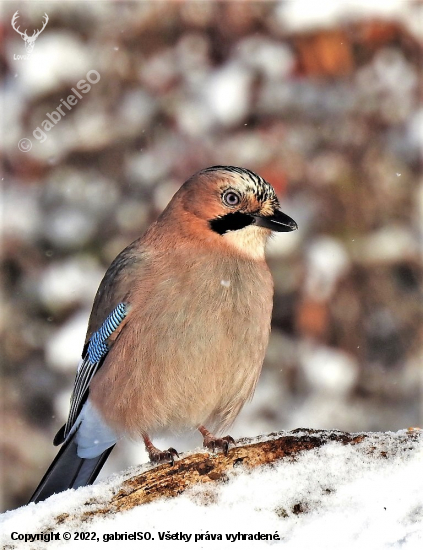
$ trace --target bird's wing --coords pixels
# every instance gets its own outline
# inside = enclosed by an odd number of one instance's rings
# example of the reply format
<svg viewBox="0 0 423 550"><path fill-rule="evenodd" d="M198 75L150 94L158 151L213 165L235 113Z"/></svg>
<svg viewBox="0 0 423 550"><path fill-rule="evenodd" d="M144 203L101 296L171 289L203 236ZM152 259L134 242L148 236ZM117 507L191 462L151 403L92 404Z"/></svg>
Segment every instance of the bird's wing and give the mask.
<svg viewBox="0 0 423 550"><path fill-rule="evenodd" d="M99 287L95 297L92 310L89 321L85 343L87 345L93 333L98 331L104 320L115 304L131 302L131 295L132 291L143 278L148 268L148 261L139 239L132 243L118 255L109 267ZM116 335L114 333L112 340Z"/></svg>
<svg viewBox="0 0 423 550"><path fill-rule="evenodd" d="M86 339L81 362L77 373L71 398L70 411L66 424L59 430L54 439L54 444L59 445L77 428L75 424L82 409L87 400L90 384L95 374L102 365L107 354L126 323L131 301L131 292L137 281L142 278L146 268L146 256L140 244L142 239L137 239L119 254L109 267L97 291L89 321ZM118 305L111 311L114 304Z"/></svg>
<svg viewBox="0 0 423 550"><path fill-rule="evenodd" d="M64 441L72 430L80 412L88 396L89 388L91 381L95 374L101 366L109 350L109 345L107 341L122 323L128 312L128 305L121 301L109 315L97 331L93 333L85 345L82 357L82 361L78 369L71 398L70 410L68 419L64 427L59 431L53 442L57 445Z"/></svg>

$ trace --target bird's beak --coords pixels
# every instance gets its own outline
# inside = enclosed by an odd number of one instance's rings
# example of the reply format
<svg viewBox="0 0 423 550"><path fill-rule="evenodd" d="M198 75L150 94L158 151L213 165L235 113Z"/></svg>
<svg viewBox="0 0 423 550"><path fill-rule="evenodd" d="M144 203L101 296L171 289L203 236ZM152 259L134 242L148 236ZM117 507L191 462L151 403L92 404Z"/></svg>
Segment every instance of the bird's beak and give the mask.
<svg viewBox="0 0 423 550"><path fill-rule="evenodd" d="M289 232L298 229L297 223L291 218L280 210L275 210L275 212L268 216L254 215L255 225L269 229L273 231L282 232Z"/></svg>

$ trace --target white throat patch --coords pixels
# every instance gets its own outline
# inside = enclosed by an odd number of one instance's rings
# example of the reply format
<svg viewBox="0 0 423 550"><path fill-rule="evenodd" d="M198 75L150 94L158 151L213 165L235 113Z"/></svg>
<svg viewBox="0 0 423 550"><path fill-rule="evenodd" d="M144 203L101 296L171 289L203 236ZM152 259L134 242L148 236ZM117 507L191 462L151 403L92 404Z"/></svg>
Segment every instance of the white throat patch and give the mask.
<svg viewBox="0 0 423 550"><path fill-rule="evenodd" d="M270 234L269 230L254 225L250 225L239 230L233 231L229 231L223 235L223 239L231 246L235 248L244 256L257 260L265 258L265 249L266 243Z"/></svg>

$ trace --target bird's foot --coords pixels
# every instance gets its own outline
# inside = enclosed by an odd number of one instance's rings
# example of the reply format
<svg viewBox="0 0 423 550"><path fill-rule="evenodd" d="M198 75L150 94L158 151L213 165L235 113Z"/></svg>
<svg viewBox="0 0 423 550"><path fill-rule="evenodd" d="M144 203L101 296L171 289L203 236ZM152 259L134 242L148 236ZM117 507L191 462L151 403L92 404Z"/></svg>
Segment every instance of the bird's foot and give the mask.
<svg viewBox="0 0 423 550"><path fill-rule="evenodd" d="M228 453L230 443L235 444L235 440L231 436L227 435L227 436L220 438L213 436L209 437L205 437L203 441L203 446L209 449L213 452L217 449L222 449L225 455Z"/></svg>
<svg viewBox="0 0 423 550"><path fill-rule="evenodd" d="M235 440L229 435L219 438L215 436L202 426L199 429L203 436L203 446L208 449L210 449L213 453L217 449L222 449L225 455L228 453L229 445L231 444L235 445Z"/></svg>
<svg viewBox="0 0 423 550"><path fill-rule="evenodd" d="M179 458L179 454L174 448L170 448L166 450L162 451L153 446L151 448L147 449L149 456L150 461L154 463L170 463L173 467L174 463L174 458L175 456Z"/></svg>
<svg viewBox="0 0 423 550"><path fill-rule="evenodd" d="M179 454L174 448L170 448L164 451L162 451L157 448L152 444L151 440L147 434L144 434L143 437L145 446L149 456L150 461L153 463L162 463L169 462L173 467L174 463L174 456L179 458Z"/></svg>

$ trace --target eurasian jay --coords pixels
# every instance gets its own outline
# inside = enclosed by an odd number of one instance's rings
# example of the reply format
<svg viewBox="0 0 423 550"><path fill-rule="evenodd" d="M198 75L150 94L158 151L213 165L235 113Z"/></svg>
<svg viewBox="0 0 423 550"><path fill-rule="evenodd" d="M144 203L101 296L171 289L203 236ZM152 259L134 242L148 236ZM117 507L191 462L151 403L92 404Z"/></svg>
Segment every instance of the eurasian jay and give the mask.
<svg viewBox="0 0 423 550"><path fill-rule="evenodd" d="M172 447L162 452L153 445L149 435L161 429L177 430L195 428L201 431L205 448L226 450L234 441L231 436L217 437L211 432L221 433L231 425L245 403L252 395L260 373L269 337L273 295L273 281L264 256L266 242L273 231L286 232L297 229L297 223L279 209L279 203L273 187L261 177L247 169L229 166L213 166L196 173L182 185L158 219L143 235L121 252L109 267L97 291L89 321L85 343L72 394L68 420L55 437L54 444L62 447L29 502L38 502L57 492L93 483L113 447L120 437L142 438L152 462L173 461L178 454Z"/></svg>

